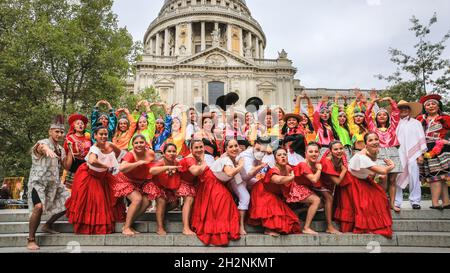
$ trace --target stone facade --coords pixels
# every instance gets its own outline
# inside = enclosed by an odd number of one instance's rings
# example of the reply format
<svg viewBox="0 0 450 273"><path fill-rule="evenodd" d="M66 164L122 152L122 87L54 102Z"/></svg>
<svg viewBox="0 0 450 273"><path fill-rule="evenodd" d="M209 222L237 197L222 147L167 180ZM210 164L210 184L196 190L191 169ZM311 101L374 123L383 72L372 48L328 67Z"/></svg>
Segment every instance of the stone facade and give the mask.
<svg viewBox="0 0 450 273"><path fill-rule="evenodd" d="M266 105L281 106L289 112L293 109L295 96L305 91L316 101L318 96L329 94L332 91L351 96L348 90L308 89L301 86L300 81L294 78L297 71L285 51L278 52L278 59L265 59L266 37L260 25L252 16L244 0L165 0L159 15L149 26L144 37L144 55L142 60L136 64L137 72L135 79L128 80L127 89L137 93L151 86L155 87L164 101L170 104L177 103L192 105L197 102L204 102L211 105L215 103L217 97L232 92L238 93L240 97L238 104L243 105L249 97L259 96Z"/></svg>
<svg viewBox="0 0 450 273"><path fill-rule="evenodd" d="M166 0L158 16L150 25L144 37L144 53L143 60L136 64L137 72L134 82L134 92L139 92L148 87L153 86L158 90L162 99L169 103L182 103L191 105L197 102L202 101L208 104L213 104L218 96L232 92L238 93L240 97L239 104L244 104L248 98L258 96L268 105L281 105L288 109L292 108L295 89L300 87L298 81L293 79L297 71L288 58L286 52L280 51L278 59L264 59L264 52L266 45L266 37L260 25L252 16L244 0Z"/></svg>

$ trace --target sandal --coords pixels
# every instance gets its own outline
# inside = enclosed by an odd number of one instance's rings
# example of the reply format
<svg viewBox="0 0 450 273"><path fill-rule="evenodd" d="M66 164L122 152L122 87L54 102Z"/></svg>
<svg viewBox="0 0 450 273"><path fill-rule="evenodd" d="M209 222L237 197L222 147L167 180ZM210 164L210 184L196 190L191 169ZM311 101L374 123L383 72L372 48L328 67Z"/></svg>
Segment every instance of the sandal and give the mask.
<svg viewBox="0 0 450 273"><path fill-rule="evenodd" d="M448 205L447 205L441 208L446 209L450 209L450 204Z"/></svg>
<svg viewBox="0 0 450 273"><path fill-rule="evenodd" d="M442 211L444 208L442 206L434 207L436 206L431 206L430 209L438 210Z"/></svg>

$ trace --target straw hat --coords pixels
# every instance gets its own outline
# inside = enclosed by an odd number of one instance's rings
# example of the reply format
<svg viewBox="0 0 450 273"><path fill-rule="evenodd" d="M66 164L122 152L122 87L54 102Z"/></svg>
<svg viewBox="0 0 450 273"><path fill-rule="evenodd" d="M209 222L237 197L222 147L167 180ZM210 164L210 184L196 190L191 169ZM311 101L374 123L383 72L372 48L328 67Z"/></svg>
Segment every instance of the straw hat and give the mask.
<svg viewBox="0 0 450 273"><path fill-rule="evenodd" d="M406 106L410 108L411 110L410 116L414 118L415 118L421 114L423 110L423 106L421 103L417 102L408 102L404 100L402 100L397 103L398 107ZM391 107L392 106L390 106L386 108L389 112L390 113L392 112Z"/></svg>

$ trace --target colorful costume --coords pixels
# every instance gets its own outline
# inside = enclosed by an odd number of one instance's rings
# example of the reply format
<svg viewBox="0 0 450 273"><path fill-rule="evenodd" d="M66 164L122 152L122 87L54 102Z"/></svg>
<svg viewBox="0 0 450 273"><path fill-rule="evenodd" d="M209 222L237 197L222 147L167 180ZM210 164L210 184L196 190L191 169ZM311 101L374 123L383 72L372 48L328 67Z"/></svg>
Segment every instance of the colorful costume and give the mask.
<svg viewBox="0 0 450 273"><path fill-rule="evenodd" d="M28 199L28 207L31 214L35 204L41 203L43 207L43 214L48 215L54 215L63 212L65 209L64 205L70 194L60 180L62 170L61 169L61 162L65 159L66 155L63 147L54 143L51 139L45 139L37 142L37 143L33 148L32 157L32 164L29 177L28 186L28 191L30 195ZM46 145L58 155L58 158L52 158L36 154L36 149L38 145Z"/></svg>
<svg viewBox="0 0 450 273"><path fill-rule="evenodd" d="M272 230L282 234L296 234L301 233L300 221L297 215L292 210L283 200L283 185L278 185L271 182L272 175L279 174L279 169L271 168L262 180L256 183L251 193L251 202L248 217L248 224L256 226L263 226L264 228Z"/></svg>
<svg viewBox="0 0 450 273"><path fill-rule="evenodd" d="M378 165L364 154L356 153L349 163L349 172L337 189L337 207L335 210L335 220L340 223L342 232L352 232L356 234L377 234L382 235L388 238L392 238L392 218L389 201L383 188L377 184L374 180L369 177L372 174L369 168ZM327 174L338 176L339 174L328 169Z"/></svg>
<svg viewBox="0 0 450 273"><path fill-rule="evenodd" d="M197 235L200 240L206 245L225 246L229 244L230 240L236 240L240 239L239 228L239 214L238 209L229 190L218 180L210 169L207 166L205 170L199 177L199 184L192 211L191 223L192 229Z"/></svg>
<svg viewBox="0 0 450 273"><path fill-rule="evenodd" d="M117 176L116 182L113 186L114 195L118 198L122 197L126 197L135 191L139 192L143 195L148 195L149 193L144 190L146 185L151 182L151 175L150 173L151 163L149 163L138 167L129 172L125 173L120 172ZM123 159L122 162L135 163L137 162L133 153L129 152Z"/></svg>
<svg viewBox="0 0 450 273"><path fill-rule="evenodd" d="M129 146L129 144L136 130L137 124L137 122L133 116L134 115L128 114L126 118L127 121L129 126L127 131L123 132L121 132L117 127L117 131L113 138L112 142L120 149L123 150L128 150Z"/></svg>
<svg viewBox="0 0 450 273"><path fill-rule="evenodd" d="M396 102L392 100L391 105L392 112L390 115L390 124L389 128L378 128L375 122L372 114L372 110L375 104L371 102L366 112L366 120L369 130L378 134L381 149L378 155L377 165L382 166L387 166L383 159L391 159L395 165L395 169L389 173L401 173L403 170L402 163L400 159L399 149L398 148L400 145L396 135L396 131L400 120L400 115L398 107ZM381 109L375 116L381 111L388 111Z"/></svg>
<svg viewBox="0 0 450 273"><path fill-rule="evenodd" d="M141 135L145 136L146 142L147 142L149 146L152 142L155 134L156 128L156 120L153 112L140 114L139 112L134 112L133 115L133 119L137 122L139 122L140 117L145 117L147 121L148 125L146 129L142 130L136 130L136 132L133 136L137 135ZM133 145L130 140L128 147L129 152L133 149Z"/></svg>
<svg viewBox="0 0 450 273"><path fill-rule="evenodd" d="M114 108L110 109L109 111L109 115L104 113L100 113L98 107L94 107L93 111L91 115L91 128L94 128L99 121L100 116L105 116L107 117L109 121L107 126L108 134L108 141L112 141L116 128L117 124L117 117L116 117ZM91 142L96 144L96 140L94 138L94 134L92 134L91 137Z"/></svg>
<svg viewBox="0 0 450 273"><path fill-rule="evenodd" d="M450 116L443 114L432 120L427 120L427 115L422 115L417 118L422 123L425 133L428 148L428 152L424 157L424 164L420 165L420 173L424 182L429 183L445 180L450 181L450 145L444 145L441 141L445 139L449 141L450 137L449 135L450 129Z"/></svg>
<svg viewBox="0 0 450 273"><path fill-rule="evenodd" d="M67 200L66 205L67 210L66 214L69 222L74 225L74 232L77 234L110 234L115 232L115 222L124 222L125 218L125 205L122 199L115 198L113 187L116 182L116 178L107 169L94 167L87 162L80 167L75 175L72 190L72 196ZM93 154L97 155L99 162L111 168L118 169L118 164L115 153L103 154L95 144L91 148L88 155Z"/></svg>

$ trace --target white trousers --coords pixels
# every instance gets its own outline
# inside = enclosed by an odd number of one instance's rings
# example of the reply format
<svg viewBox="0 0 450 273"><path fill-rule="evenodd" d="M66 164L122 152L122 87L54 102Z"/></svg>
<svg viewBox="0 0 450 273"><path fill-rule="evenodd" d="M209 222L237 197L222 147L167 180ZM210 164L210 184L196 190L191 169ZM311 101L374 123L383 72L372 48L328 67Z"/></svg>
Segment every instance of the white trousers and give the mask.
<svg viewBox="0 0 450 273"><path fill-rule="evenodd" d="M231 186L234 192L238 197L239 201L238 209L242 211L246 211L249 209L250 199L250 194L248 188L249 187L253 186L257 181L254 182L252 181L256 179L253 179L249 181L243 181L242 183L238 184L236 182L234 178L231 182Z"/></svg>
<svg viewBox="0 0 450 273"><path fill-rule="evenodd" d="M410 193L409 198L411 205L420 205L421 201L421 186L419 168L417 162L412 163L408 164L408 170L409 174L408 178L409 184L409 191ZM395 205L400 208L403 202L403 191L401 187L397 186L396 194Z"/></svg>

